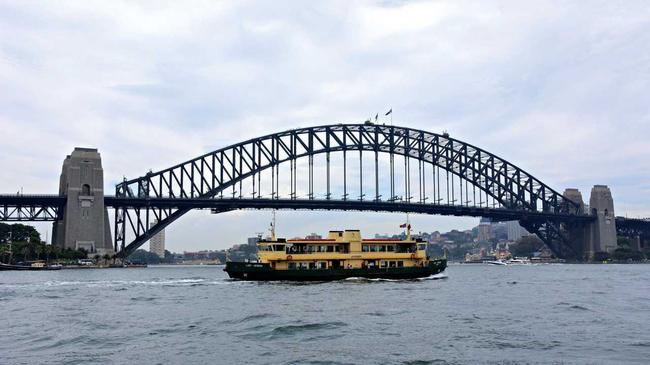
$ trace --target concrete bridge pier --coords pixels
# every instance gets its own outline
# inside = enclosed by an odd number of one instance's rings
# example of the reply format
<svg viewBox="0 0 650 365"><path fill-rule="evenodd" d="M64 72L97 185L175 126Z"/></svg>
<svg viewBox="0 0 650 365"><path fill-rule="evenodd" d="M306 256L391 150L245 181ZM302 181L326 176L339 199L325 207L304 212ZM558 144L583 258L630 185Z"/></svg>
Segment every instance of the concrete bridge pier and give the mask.
<svg viewBox="0 0 650 365"><path fill-rule="evenodd" d="M598 252L602 252L613 253L617 246L617 235L614 208L612 195L610 189L605 185L595 185L591 191L589 208L591 214L598 218L591 224L591 231L590 246L592 250L590 257L593 257L593 253Z"/></svg>
<svg viewBox="0 0 650 365"><path fill-rule="evenodd" d="M584 260L593 260L596 252L606 252L610 254L617 248L617 234L612 194L609 188L604 185L596 185L592 188L590 196L589 207L585 207L582 195L578 189L570 188L566 189L563 196L580 204L579 213L584 212L592 215L596 217L594 222L584 225L565 225L565 229L568 235L569 242ZM590 209L586 212L585 209Z"/></svg>
<svg viewBox="0 0 650 365"><path fill-rule="evenodd" d="M568 240L567 244L571 245L577 254L576 259L589 260L590 258L589 254L590 246L591 229L590 225L580 224L565 224L563 228L567 231ZM585 210L585 206L581 192L577 189L573 188L568 188L564 190L563 196L579 204L578 214L582 214Z"/></svg>
<svg viewBox="0 0 650 365"><path fill-rule="evenodd" d="M104 187L103 170L101 162L101 157L97 149L76 147L72 153L64 159L60 180L59 195L66 196L66 200L61 219L53 223L53 243L61 248L84 249L88 251L90 257L97 255L114 254L112 243L110 226L108 218L108 213L104 203Z"/></svg>

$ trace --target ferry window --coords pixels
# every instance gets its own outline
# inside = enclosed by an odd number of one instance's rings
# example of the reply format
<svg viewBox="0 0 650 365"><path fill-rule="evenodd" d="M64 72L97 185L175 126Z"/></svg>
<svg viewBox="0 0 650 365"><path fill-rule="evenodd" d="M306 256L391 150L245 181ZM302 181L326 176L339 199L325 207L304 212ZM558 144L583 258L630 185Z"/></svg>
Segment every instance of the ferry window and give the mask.
<svg viewBox="0 0 650 365"><path fill-rule="evenodd" d="M370 268L372 268L376 266L376 264L374 260L371 260L367 262L367 266Z"/></svg>
<svg viewBox="0 0 650 365"><path fill-rule="evenodd" d="M300 262L298 265L299 269L305 269L307 268L307 264L304 262Z"/></svg>
<svg viewBox="0 0 650 365"><path fill-rule="evenodd" d="M387 251L390 252L394 252L395 250L395 246L393 245L388 245L387 247Z"/></svg>
<svg viewBox="0 0 650 365"><path fill-rule="evenodd" d="M390 261L389 263L389 267L394 268L396 267L396 261Z"/></svg>
<svg viewBox="0 0 650 365"><path fill-rule="evenodd" d="M327 252L334 252L334 246L330 245L328 245L327 248Z"/></svg>
<svg viewBox="0 0 650 365"><path fill-rule="evenodd" d="M325 245L321 246L320 247L320 252L327 252L327 246L323 246Z"/></svg>
<svg viewBox="0 0 650 365"><path fill-rule="evenodd" d="M296 263L294 262L289 262L288 265L288 269L293 270L297 269L296 268Z"/></svg>
<svg viewBox="0 0 650 365"><path fill-rule="evenodd" d="M386 246L384 245L380 245L379 248L380 252L386 252Z"/></svg>
<svg viewBox="0 0 650 365"><path fill-rule="evenodd" d="M403 261L397 261L397 267L400 268L404 266L403 263Z"/></svg>
<svg viewBox="0 0 650 365"><path fill-rule="evenodd" d="M379 252L379 247L381 246L377 245L372 245L371 248L372 246L372 251L375 252Z"/></svg>
<svg viewBox="0 0 650 365"><path fill-rule="evenodd" d="M310 262L309 265L309 269L315 269L316 267L316 263L312 262Z"/></svg>
<svg viewBox="0 0 650 365"><path fill-rule="evenodd" d="M388 263L387 261L381 261L380 263L380 267L382 268L386 268Z"/></svg>
<svg viewBox="0 0 650 365"><path fill-rule="evenodd" d="M343 236L343 233L342 232L338 232L338 236L341 237Z"/></svg>
<svg viewBox="0 0 650 365"><path fill-rule="evenodd" d="M369 246L367 245L362 245L362 252L369 252Z"/></svg>
<svg viewBox="0 0 650 365"><path fill-rule="evenodd" d="M284 245L274 245L274 251L284 251Z"/></svg>
<svg viewBox="0 0 650 365"><path fill-rule="evenodd" d="M418 250L425 250L426 248L426 244L418 244Z"/></svg>
<svg viewBox="0 0 650 365"><path fill-rule="evenodd" d="M327 263L325 262L321 262L319 263L320 265L320 269L326 269L327 265Z"/></svg>

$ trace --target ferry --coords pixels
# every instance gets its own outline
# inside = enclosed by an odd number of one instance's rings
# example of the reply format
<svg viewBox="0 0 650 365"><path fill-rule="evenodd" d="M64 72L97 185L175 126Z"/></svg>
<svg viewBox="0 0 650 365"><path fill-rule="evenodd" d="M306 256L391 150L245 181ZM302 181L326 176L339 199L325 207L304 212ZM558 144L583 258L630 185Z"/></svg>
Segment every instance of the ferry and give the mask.
<svg viewBox="0 0 650 365"><path fill-rule="evenodd" d="M226 262L225 270L231 278L247 280L272 281L276 280L299 281L325 281L338 280L355 277L373 279L412 279L426 277L443 272L448 264L446 258L430 259L426 254L426 242L411 237L410 223L407 227L406 240L385 238L377 239L363 239L359 230L329 231L327 238L317 239L292 239L276 238L274 224L272 224L271 237L267 239L260 239L257 244L259 259L255 262Z"/></svg>
<svg viewBox="0 0 650 365"><path fill-rule="evenodd" d="M45 261L39 260L33 261L22 262L15 265L11 264L0 263L0 271L17 270L28 270L32 271L41 270L59 270L63 267L57 264L47 265Z"/></svg>

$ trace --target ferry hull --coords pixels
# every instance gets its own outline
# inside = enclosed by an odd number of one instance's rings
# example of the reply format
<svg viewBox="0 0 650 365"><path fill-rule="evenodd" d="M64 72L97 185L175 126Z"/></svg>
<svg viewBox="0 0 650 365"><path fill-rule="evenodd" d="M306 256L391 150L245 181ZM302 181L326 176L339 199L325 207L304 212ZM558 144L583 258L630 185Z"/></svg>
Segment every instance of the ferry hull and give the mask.
<svg viewBox="0 0 650 365"><path fill-rule="evenodd" d="M226 271L231 278L244 280L265 281L327 281L340 280L352 277L358 277L372 279L413 279L431 276L443 272L447 265L446 259L440 259L436 260L431 260L427 266L421 267L381 268L349 269L340 268L336 269L284 270L275 270L271 268L269 264L257 263L235 262L227 262L224 271Z"/></svg>
<svg viewBox="0 0 650 365"><path fill-rule="evenodd" d="M13 271L17 270L26 271L49 270L53 269L49 267L36 267L21 265L15 265L0 263L0 271Z"/></svg>

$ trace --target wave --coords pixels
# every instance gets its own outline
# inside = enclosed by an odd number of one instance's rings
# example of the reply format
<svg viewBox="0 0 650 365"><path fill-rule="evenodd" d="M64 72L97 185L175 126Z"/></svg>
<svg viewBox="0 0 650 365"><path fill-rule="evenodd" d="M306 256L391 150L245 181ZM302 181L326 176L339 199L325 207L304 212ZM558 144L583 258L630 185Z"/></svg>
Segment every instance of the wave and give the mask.
<svg viewBox="0 0 650 365"><path fill-rule="evenodd" d="M333 322L323 322L281 326L274 328L271 332L272 334L285 336L289 335L293 335L306 332L323 330L328 329L333 329L341 327L347 326L347 324L339 321Z"/></svg>
<svg viewBox="0 0 650 365"><path fill-rule="evenodd" d="M403 280L397 279L377 278L354 277L353 277L348 277L350 278L343 279L343 281L358 282L392 282L405 281Z"/></svg>
<svg viewBox="0 0 650 365"><path fill-rule="evenodd" d="M435 274L428 277L420 278L417 280L423 280L421 281L428 280L434 280L447 279L448 277L448 275L444 273L438 273L440 274Z"/></svg>
<svg viewBox="0 0 650 365"><path fill-rule="evenodd" d="M3 289L24 289L44 287L49 288L72 287L86 287L93 288L98 287L102 288L107 287L119 287L122 291L124 287L133 286L186 286L209 285L219 285L237 282L226 279L211 280L204 278L191 277L193 278L168 279L138 280L116 280L62 281L48 281L35 283L15 284L6 284Z"/></svg>
<svg viewBox="0 0 650 365"><path fill-rule="evenodd" d="M590 311L592 310L584 306L578 305L573 304L565 302L560 302L555 305L560 306L566 307L569 309L584 311Z"/></svg>
<svg viewBox="0 0 650 365"><path fill-rule="evenodd" d="M275 317L278 315L267 313L260 313L262 314L257 314L249 315L239 319L227 320L221 322L221 324L238 324L247 322L252 321L262 320L262 319Z"/></svg>
<svg viewBox="0 0 650 365"><path fill-rule="evenodd" d="M285 339L288 337L301 336L311 336L307 338L314 339L332 338L337 334L333 333L321 333L322 331L335 330L347 326L347 324L339 321L333 322L325 322L309 323L290 325L277 326L269 330L261 331L263 329L267 329L270 327L263 325L261 325L246 329L246 333L238 337L247 339L262 340Z"/></svg>

